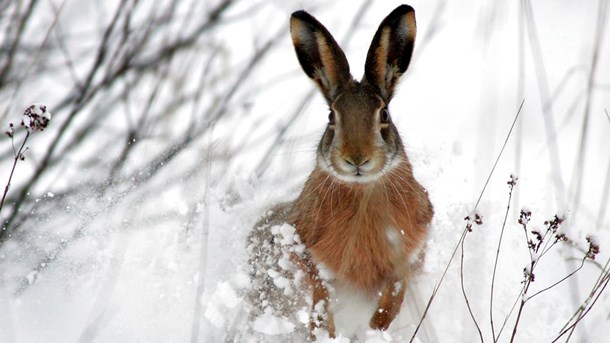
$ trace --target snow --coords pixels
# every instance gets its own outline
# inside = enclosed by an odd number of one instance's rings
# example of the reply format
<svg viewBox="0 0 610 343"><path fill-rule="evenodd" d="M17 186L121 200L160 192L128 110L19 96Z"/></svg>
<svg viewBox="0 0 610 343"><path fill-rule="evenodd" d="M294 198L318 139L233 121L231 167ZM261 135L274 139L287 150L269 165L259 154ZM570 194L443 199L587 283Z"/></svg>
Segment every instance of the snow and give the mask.
<svg viewBox="0 0 610 343"><path fill-rule="evenodd" d="M299 69L287 34L248 90L255 97L249 113L240 112L227 123L219 123L208 145L197 145L178 163L173 163L142 192L135 186L106 193L80 191L83 175L97 171L74 168L71 162L79 158L77 153L62 157L55 175L33 192L44 206L53 207L47 214L27 213L33 220L0 248L0 342L68 342L77 340L103 342L219 342L234 334L240 341L279 342L307 340L310 307L297 307L291 317L268 310L250 319L252 280L247 262L246 239L252 227L273 205L296 197L315 161L315 146L323 130L326 108L320 96L315 97L288 132L284 147L277 151L267 173L255 177L255 168L296 103L312 86ZM520 137L514 132L475 213L474 207L519 104L516 87L516 4L470 0L459 4L447 3L444 14L435 13L436 2L414 1L421 38L438 17L437 36L428 42L417 41L415 58L391 105L393 118L402 135L417 179L428 189L435 211L421 271L407 284L407 294L399 316L386 332L370 330L367 323L376 307L376 299L335 281L332 271L320 265L321 278L333 285L331 309L335 315L337 338L318 331L321 342L408 342L434 289L438 285L466 224L474 225L475 214L483 215L483 223L466 235L463 277L470 303L486 338L492 334L489 325L491 272L508 198L508 176L518 175L499 259L493 311L495 321L502 323L522 290L523 267L530 268L530 256L518 218L520 208L532 212L531 227L539 227L556 213L569 219L561 230L582 247L587 237L602 250L595 260L603 264L609 256L609 213L597 224L603 181L607 172L608 124L599 108L608 103L608 93L600 89L593 98L593 116L581 203L563 205L551 175L559 168L567 185L574 173L581 103L574 112L567 112L574 95L582 94L582 79L570 78L563 91L557 87L572 66L587 66L595 5L547 0L533 3L540 30L549 83L559 94L554 105L562 161L559 166L551 166L534 69L527 49ZM516 342L550 341L586 297L600 272L596 266L588 262L576 278L534 298L521 297L527 301ZM414 342L473 342L478 337L460 291L459 248ZM294 227L284 224L270 227L282 250L275 267L264 271L286 296L297 295L306 275L295 269L288 254L306 252ZM583 255L563 243L542 257L534 255L536 276L528 295L549 285L573 270L565 260ZM381 18L399 3L373 3L347 52L354 75L360 75L368 44ZM575 341L604 342L610 329L610 304L607 291L579 327ZM223 35L254 32L254 27L286 22L290 12L309 3L271 2L260 5L259 14L237 29L229 25ZM343 1L309 8L340 39L348 28L353 2ZM165 136L158 137L153 124L138 142L145 145L128 165L138 169L137 160L162 147ZM19 178L33 172L45 148L44 131L30 147L34 162L18 166ZM258 38L239 34L223 62L230 65L232 56L242 57ZM65 184L76 193L69 204L54 206ZM602 58L596 82L607 85L608 59ZM43 86L42 91L27 89L29 93L51 98L52 87ZM240 151L228 164L221 164L224 151ZM37 105L32 112L50 120L51 114ZM90 8L76 19L89 21L96 12ZM515 141L522 141L521 161L516 163ZM397 230L388 230L389 241L399 240ZM213 163L202 157L213 146ZM189 160L197 166L185 177ZM124 119L126 109L117 110L116 118ZM607 56L609 44L604 44L600 57ZM136 94L134 103L141 105L141 94ZM80 13L79 6L72 5L71 13ZM75 226L84 230L73 237ZM250 9L242 5L235 13Z"/></svg>
<svg viewBox="0 0 610 343"><path fill-rule="evenodd" d="M252 328L257 332L272 336L286 334L290 333L294 331L295 325L285 319L274 316L268 312L266 312L261 316L256 318L252 324Z"/></svg>
<svg viewBox="0 0 610 343"><path fill-rule="evenodd" d="M218 287L213 297L219 299L223 304L229 308L234 308L243 300L238 297L233 289L228 282L219 282Z"/></svg>
<svg viewBox="0 0 610 343"><path fill-rule="evenodd" d="M392 338L387 332L375 330L370 330L366 332L366 336L365 343L380 343L393 342Z"/></svg>

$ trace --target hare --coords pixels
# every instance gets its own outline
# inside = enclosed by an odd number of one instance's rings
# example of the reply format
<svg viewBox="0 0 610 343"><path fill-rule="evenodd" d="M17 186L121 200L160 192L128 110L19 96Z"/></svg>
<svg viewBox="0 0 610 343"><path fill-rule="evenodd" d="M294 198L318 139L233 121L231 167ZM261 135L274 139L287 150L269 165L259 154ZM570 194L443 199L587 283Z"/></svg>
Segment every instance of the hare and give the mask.
<svg viewBox="0 0 610 343"><path fill-rule="evenodd" d="M369 324L372 329L386 330L399 312L403 299L407 282L426 239L429 224L433 216L433 209L426 190L414 178L411 165L396 127L393 123L388 107L400 76L407 70L412 54L416 32L414 9L407 5L401 5L391 12L381 23L373 39L367 55L364 75L361 81L354 80L344 53L326 28L306 11L293 12L290 22L290 32L298 60L304 71L315 83L329 105L328 124L317 149L317 161L299 196L294 202L280 205L258 223L254 235L258 244L266 240L273 241L273 235L267 231L270 226L285 222L293 226L306 249L302 254L293 253L291 259L305 275L313 300L309 329L311 339L315 340L320 328L326 330L331 337L335 336L333 316L329 307L329 285L335 282L347 284L371 297L379 297L377 309L372 313ZM320 277L320 266L332 274L332 279ZM260 261L264 249L258 248L255 260ZM274 296L281 297L281 292L276 292Z"/></svg>

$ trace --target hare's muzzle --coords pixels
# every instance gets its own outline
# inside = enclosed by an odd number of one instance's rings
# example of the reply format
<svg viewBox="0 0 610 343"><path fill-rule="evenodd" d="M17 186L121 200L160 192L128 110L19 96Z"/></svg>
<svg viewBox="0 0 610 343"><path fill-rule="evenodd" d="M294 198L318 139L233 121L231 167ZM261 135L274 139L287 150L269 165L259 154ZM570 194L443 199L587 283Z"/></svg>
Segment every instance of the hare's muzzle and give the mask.
<svg viewBox="0 0 610 343"><path fill-rule="evenodd" d="M344 168L350 173L356 176L362 176L367 174L371 172L373 168L369 158L359 156L355 157L348 156L343 159L345 163Z"/></svg>
<svg viewBox="0 0 610 343"><path fill-rule="evenodd" d="M375 181L382 177L386 171L388 165L383 154L371 154L363 155L357 154L355 155L342 153L337 150L334 155L332 152L326 165L330 170L331 174L343 181L347 182L362 183L367 183Z"/></svg>

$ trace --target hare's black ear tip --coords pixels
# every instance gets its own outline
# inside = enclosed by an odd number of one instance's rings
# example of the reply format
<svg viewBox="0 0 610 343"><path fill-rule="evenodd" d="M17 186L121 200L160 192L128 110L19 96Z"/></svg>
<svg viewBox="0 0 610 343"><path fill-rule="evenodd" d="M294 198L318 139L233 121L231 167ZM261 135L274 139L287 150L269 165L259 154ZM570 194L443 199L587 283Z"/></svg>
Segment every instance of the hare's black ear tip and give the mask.
<svg viewBox="0 0 610 343"><path fill-rule="evenodd" d="M310 14L303 10L300 10L293 12L291 16L291 19L296 19L307 20L312 17L311 16Z"/></svg>
<svg viewBox="0 0 610 343"><path fill-rule="evenodd" d="M405 4L399 6L390 13L389 17L396 17L406 15L406 14L414 12L414 8L409 5Z"/></svg>

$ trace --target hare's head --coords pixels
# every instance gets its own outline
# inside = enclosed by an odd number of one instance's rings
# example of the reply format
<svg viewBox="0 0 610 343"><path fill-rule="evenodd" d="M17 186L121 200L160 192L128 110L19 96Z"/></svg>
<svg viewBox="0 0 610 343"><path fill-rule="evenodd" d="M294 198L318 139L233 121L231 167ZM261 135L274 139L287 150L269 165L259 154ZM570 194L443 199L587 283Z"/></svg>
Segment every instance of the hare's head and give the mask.
<svg viewBox="0 0 610 343"><path fill-rule="evenodd" d="M313 17L304 11L298 11L292 14L290 25L291 35L298 59L304 71L317 85L329 105L328 125L318 148L318 163L320 167L343 181L363 183L373 182L396 166L405 161L406 157L400 137L390 117L388 106L399 78L406 71L411 58L416 32L414 11L409 5L402 5L390 13L382 22L373 39L366 59L364 76L361 81L354 80L350 72L347 60L343 52L327 29Z"/></svg>

